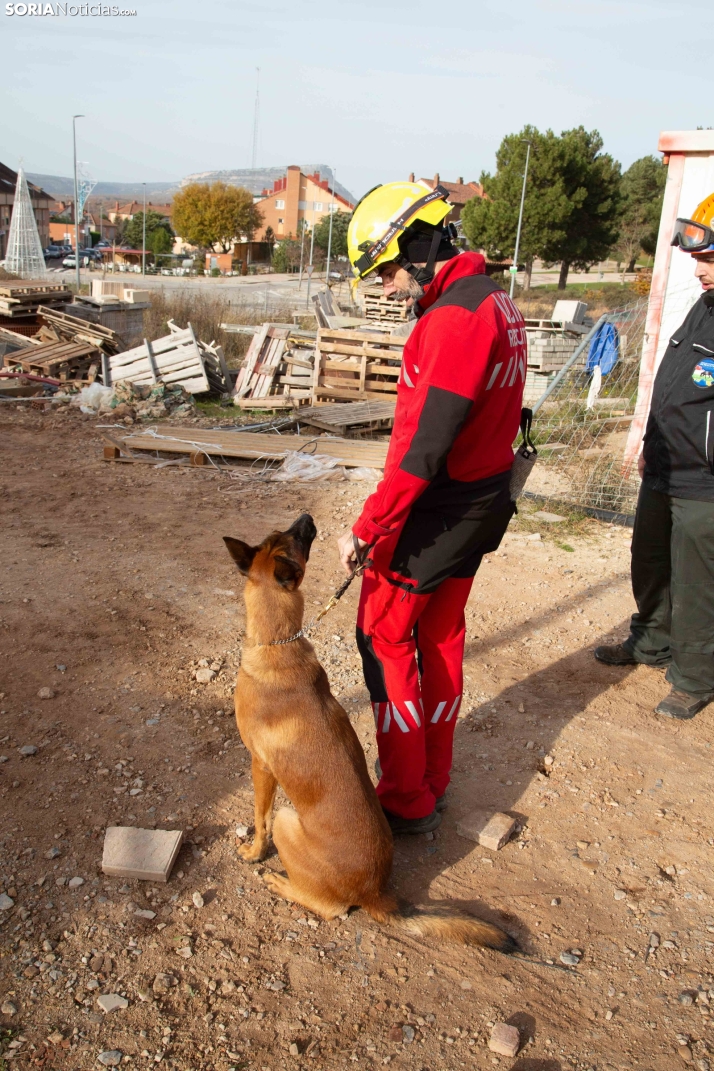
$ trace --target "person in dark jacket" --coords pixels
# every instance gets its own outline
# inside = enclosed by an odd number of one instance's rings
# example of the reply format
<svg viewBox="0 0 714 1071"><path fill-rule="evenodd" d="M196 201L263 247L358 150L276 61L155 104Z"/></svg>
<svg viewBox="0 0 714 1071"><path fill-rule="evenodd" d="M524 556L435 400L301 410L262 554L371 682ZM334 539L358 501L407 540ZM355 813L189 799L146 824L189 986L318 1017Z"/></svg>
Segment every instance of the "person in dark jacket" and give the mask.
<svg viewBox="0 0 714 1071"><path fill-rule="evenodd" d="M339 541L340 559L349 573L357 551L368 551L372 564L364 572L357 624L357 641L374 712L381 769L377 793L394 833L425 833L437 827L451 770L453 736L463 691L464 610L482 555L497 548L515 510L508 487L519 425L527 359L523 317L503 289L487 277L482 255L457 252L441 222L450 210L444 189L429 191L414 183L391 183L370 192L354 212L348 237L351 259L358 275L379 271L386 295L412 300L417 321L404 349L393 430L382 480L350 530Z"/></svg>
<svg viewBox="0 0 714 1071"><path fill-rule="evenodd" d="M678 219L672 243L693 256L703 293L671 339L655 377L649 417L638 464L642 481L632 540L632 587L638 610L632 617L629 637L621 644L597 647L594 657L609 665L646 664L666 668L671 692L655 709L656 713L679 719L690 719L714 698L714 192L697 207L693 220Z"/></svg>

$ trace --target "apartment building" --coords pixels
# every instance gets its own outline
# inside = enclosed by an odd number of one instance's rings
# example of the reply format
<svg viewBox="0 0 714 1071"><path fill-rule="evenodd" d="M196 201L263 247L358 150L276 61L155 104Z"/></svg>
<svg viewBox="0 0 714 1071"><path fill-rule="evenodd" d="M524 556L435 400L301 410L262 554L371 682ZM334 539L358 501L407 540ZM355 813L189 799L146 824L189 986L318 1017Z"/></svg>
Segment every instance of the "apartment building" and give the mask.
<svg viewBox="0 0 714 1071"><path fill-rule="evenodd" d="M354 205L332 189L327 179L322 179L319 172L309 175L303 174L299 166L293 164L287 168L285 176L274 181L272 190L264 189L255 201L263 216L263 224L254 239L262 241L269 226L275 238L296 237L304 225L309 229L332 211L352 212Z"/></svg>

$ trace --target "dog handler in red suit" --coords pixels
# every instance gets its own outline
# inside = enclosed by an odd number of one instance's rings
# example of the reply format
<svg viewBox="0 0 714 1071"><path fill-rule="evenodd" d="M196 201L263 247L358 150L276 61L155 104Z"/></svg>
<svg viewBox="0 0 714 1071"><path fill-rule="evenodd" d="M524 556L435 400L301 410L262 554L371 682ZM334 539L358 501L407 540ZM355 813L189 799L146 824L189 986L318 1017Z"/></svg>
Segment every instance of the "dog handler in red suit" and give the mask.
<svg viewBox="0 0 714 1071"><path fill-rule="evenodd" d="M371 191L355 209L347 239L354 273L362 278L377 270L386 295L398 300L412 299L417 321L405 346L393 429L383 478L353 525L338 541L340 558L348 573L368 547L372 565L364 571L357 623L357 641L375 717L381 774L377 792L393 833L425 833L439 826L451 769L453 737L463 690L464 609L482 556L498 547L515 509L508 489L514 442L519 429L527 360L524 321L506 293L485 274L485 260L479 253L458 253L443 222L450 209L443 186L431 191L412 183L391 183Z"/></svg>

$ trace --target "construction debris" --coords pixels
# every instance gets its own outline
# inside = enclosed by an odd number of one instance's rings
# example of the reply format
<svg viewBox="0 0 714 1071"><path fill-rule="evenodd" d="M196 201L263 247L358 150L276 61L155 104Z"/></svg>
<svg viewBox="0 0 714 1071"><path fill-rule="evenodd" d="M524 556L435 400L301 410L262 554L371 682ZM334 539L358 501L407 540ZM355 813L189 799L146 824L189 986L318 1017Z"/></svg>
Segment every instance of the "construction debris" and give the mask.
<svg viewBox="0 0 714 1071"><path fill-rule="evenodd" d="M192 465L210 464L210 458L239 458L259 460L283 460L292 452L307 451L313 455L337 458L340 464L346 467L383 469L388 447L387 442L347 440L322 436L312 439L303 436L224 431L210 431L163 426L159 429L136 430L125 437L121 444L129 454L134 450L150 450L165 453L190 455ZM105 450L106 460L119 459L119 453L110 458Z"/></svg>
<svg viewBox="0 0 714 1071"><path fill-rule="evenodd" d="M109 328L89 322L82 318L41 305L37 310L43 322L41 328L34 337L33 341L57 341L61 339L94 344L95 348L106 353L116 353L121 347L118 334ZM76 306L68 306L74 310Z"/></svg>
<svg viewBox="0 0 714 1071"><path fill-rule="evenodd" d="M41 280L19 280L0 282L0 312L3 316L15 319L34 317L41 305L47 306L61 304L71 300L72 294L63 283L52 283Z"/></svg>
<svg viewBox="0 0 714 1071"><path fill-rule="evenodd" d="M254 335L238 375L233 393L234 404L243 408L269 408L294 407L308 402L311 396L314 365L314 342L302 332L296 332L285 326L265 323Z"/></svg>
<svg viewBox="0 0 714 1071"><path fill-rule="evenodd" d="M83 389L74 397L71 404L77 406L85 413L97 413L111 415L115 421L120 421L130 426L137 420L149 421L172 416L192 416L196 412L193 397L179 382L169 385L162 382L154 383L132 383L125 379L112 387L105 387L98 383Z"/></svg>
<svg viewBox="0 0 714 1071"><path fill-rule="evenodd" d="M312 396L315 404L322 398L337 401L360 401L372 399L394 399L401 370L404 339L379 332L319 329L318 334L315 361Z"/></svg>
<svg viewBox="0 0 714 1071"><path fill-rule="evenodd" d="M183 834L181 830L154 830L129 827L110 827L106 829L102 863L102 872L111 876L153 881L167 882L169 876L182 844Z"/></svg>
<svg viewBox="0 0 714 1071"><path fill-rule="evenodd" d="M221 348L213 343L207 345L197 340L190 322L184 330L179 328L169 320L170 334L151 342L145 339L142 345L108 357L104 366L104 384L111 387L124 380L139 384L153 384L160 380L168 385L179 384L189 393L194 394L212 391L224 394L230 392L230 375Z"/></svg>

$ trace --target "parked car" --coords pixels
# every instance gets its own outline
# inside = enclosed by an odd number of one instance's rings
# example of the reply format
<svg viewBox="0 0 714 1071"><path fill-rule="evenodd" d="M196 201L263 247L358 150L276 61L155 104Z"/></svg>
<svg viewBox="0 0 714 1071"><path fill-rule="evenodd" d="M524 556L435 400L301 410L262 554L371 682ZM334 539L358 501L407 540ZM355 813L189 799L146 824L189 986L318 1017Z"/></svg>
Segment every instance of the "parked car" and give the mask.
<svg viewBox="0 0 714 1071"><path fill-rule="evenodd" d="M102 257L101 252L91 248L80 249L80 266L88 267L91 262L101 261ZM72 268L76 267L76 259L74 251L70 251L67 256L66 255L61 264L65 267Z"/></svg>
<svg viewBox="0 0 714 1071"><path fill-rule="evenodd" d="M50 244L44 251L44 255L45 259L58 259L62 256L64 251L62 247L52 244Z"/></svg>

